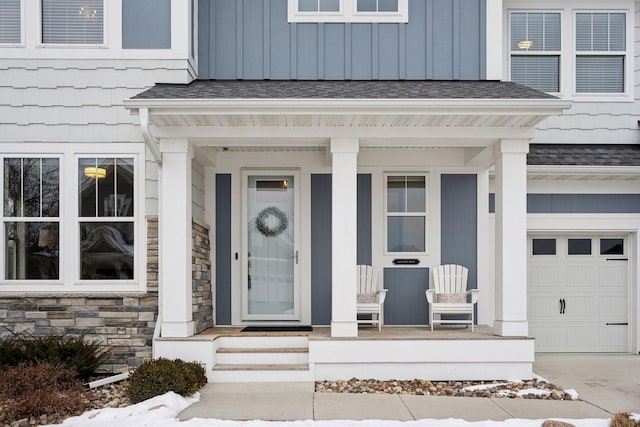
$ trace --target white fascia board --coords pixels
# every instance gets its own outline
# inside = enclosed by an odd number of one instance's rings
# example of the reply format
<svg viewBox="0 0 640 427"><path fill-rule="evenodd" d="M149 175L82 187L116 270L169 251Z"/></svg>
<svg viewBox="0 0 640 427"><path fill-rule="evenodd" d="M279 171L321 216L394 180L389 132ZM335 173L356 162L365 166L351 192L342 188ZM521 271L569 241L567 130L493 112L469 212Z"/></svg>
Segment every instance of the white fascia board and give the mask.
<svg viewBox="0 0 640 427"><path fill-rule="evenodd" d="M402 114L410 113L423 114L485 114L489 113L504 114L557 114L571 106L571 101L556 98L550 99L350 99L303 99L291 98L269 99L244 99L231 98L227 99L130 99L123 101L127 109L149 108L153 113L174 114L214 114L222 112L228 114L234 112L249 114L319 113L328 112L335 114L336 110L342 113L390 113L390 111Z"/></svg>
<svg viewBox="0 0 640 427"><path fill-rule="evenodd" d="M528 166L527 171L528 175L574 175L578 176L591 175L598 175L605 177L614 175L617 176L636 176L640 177L640 166L594 166L564 165L544 165L540 166Z"/></svg>

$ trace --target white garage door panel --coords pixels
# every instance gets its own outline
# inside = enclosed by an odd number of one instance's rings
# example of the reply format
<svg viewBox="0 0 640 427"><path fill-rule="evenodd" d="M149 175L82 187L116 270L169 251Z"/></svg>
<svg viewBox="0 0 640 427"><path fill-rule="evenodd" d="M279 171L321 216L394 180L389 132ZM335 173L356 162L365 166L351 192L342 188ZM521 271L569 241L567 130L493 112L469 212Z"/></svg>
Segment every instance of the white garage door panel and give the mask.
<svg viewBox="0 0 640 427"><path fill-rule="evenodd" d="M591 238L594 253L590 255L568 255L567 246L569 236L543 236L542 238L556 238L556 255L533 256L530 251L528 267L528 310L530 333L536 340L536 351L549 352L626 352L629 348L628 304L629 262L621 259L625 256L599 255L599 240L601 236L582 236L578 238ZM566 303L562 314L560 300Z"/></svg>
<svg viewBox="0 0 640 427"><path fill-rule="evenodd" d="M542 266L532 265L529 270L529 286L533 288L540 288L556 287L559 282L559 268L552 266Z"/></svg>
<svg viewBox="0 0 640 427"><path fill-rule="evenodd" d="M599 301L599 310L598 314L602 317L607 319L610 321L615 321L624 322L628 319L627 312L627 300L626 296L602 296Z"/></svg>
<svg viewBox="0 0 640 427"><path fill-rule="evenodd" d="M565 269L565 282L567 286L572 287L592 287L596 285L596 275L595 268L593 267L582 265L568 265Z"/></svg>
<svg viewBox="0 0 640 427"><path fill-rule="evenodd" d="M529 298L529 312L530 318L540 319L549 318L554 318L558 314L559 308L559 297L551 296L540 296L536 295Z"/></svg>

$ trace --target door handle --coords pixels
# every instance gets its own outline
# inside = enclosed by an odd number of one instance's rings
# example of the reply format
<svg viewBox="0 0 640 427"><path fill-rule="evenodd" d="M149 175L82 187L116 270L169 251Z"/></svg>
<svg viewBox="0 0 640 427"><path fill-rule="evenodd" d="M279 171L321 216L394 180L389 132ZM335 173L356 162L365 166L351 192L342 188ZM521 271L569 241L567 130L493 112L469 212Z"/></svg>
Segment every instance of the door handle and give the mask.
<svg viewBox="0 0 640 427"><path fill-rule="evenodd" d="M566 302L564 298L562 298L561 302L562 306L561 310L561 314L565 314L566 306Z"/></svg>
<svg viewBox="0 0 640 427"><path fill-rule="evenodd" d="M295 253L295 257L294 255L295 260L295 264L298 264L299 258L299 253L296 249Z"/></svg>

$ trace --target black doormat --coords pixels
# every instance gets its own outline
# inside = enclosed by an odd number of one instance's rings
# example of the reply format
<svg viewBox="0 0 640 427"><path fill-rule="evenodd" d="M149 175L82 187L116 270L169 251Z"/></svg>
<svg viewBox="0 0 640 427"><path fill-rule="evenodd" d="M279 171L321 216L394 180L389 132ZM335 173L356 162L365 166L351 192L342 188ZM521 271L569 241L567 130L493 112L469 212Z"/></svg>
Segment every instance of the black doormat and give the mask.
<svg viewBox="0 0 640 427"><path fill-rule="evenodd" d="M248 326L242 329L241 332L310 332L313 330L312 326L297 325L295 326Z"/></svg>

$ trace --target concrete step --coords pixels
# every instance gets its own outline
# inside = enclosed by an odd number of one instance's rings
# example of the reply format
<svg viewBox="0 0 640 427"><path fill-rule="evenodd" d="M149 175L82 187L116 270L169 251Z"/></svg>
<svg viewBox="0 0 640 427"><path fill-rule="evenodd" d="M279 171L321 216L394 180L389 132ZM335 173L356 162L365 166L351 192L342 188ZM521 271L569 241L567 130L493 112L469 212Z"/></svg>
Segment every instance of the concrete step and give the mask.
<svg viewBox="0 0 640 427"><path fill-rule="evenodd" d="M308 364L216 364L213 368L214 371L294 371L292 370L298 371L309 370Z"/></svg>
<svg viewBox="0 0 640 427"><path fill-rule="evenodd" d="M263 335L253 336L255 335L244 335L242 336L226 336L218 338L218 348L249 348L253 349L258 348L267 348L271 349L276 348L308 348L308 335L279 335L275 336Z"/></svg>
<svg viewBox="0 0 640 427"><path fill-rule="evenodd" d="M217 364L241 365L264 364L283 364L287 365L296 364L308 364L309 359L308 354L308 348L292 348L220 348L216 353L216 358Z"/></svg>
<svg viewBox="0 0 640 427"><path fill-rule="evenodd" d="M295 369L289 369L285 370L279 369L258 369L258 365L250 365L256 368L250 370L216 369L217 366L207 373L207 378L209 382L224 383L241 383L288 382L311 382L316 379L307 365L302 365ZM263 368L271 365L262 365Z"/></svg>

